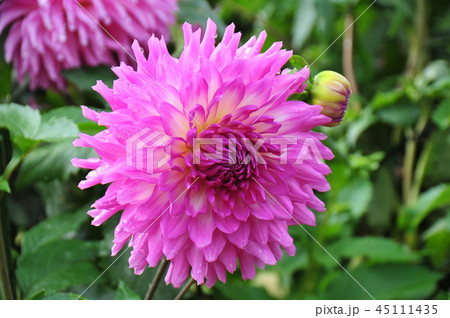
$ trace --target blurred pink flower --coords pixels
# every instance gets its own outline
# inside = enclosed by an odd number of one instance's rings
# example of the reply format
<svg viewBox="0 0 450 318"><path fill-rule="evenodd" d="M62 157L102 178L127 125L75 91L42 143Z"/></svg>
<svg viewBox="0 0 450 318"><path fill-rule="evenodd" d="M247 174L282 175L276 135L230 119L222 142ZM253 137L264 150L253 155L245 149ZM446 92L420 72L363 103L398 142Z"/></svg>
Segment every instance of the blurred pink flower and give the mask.
<svg viewBox="0 0 450 318"><path fill-rule="evenodd" d="M296 254L293 239L288 233L288 226L299 223L315 225L315 215L309 208L323 212L324 206L312 190L326 191L330 188L324 176L330 172L328 166L316 158L331 159L334 154L320 142L327 137L310 129L329 122L329 118L321 114L321 106L286 100L292 93L303 91L310 71L306 68L295 74L279 73L293 52L282 50L282 43L274 43L264 54L260 52L266 37L265 31L238 48L241 34L234 32L234 25L228 26L221 42L215 45L216 25L209 19L202 41L200 29L193 33L191 25L183 24L185 47L179 59L170 56L164 41L153 37L148 41L149 54L147 59L136 41L132 47L138 63L137 70L124 64L113 69L119 78L111 89L99 81L94 88L111 104L112 112L98 113L83 106L84 116L108 128L94 136L82 135L73 145L95 148L100 158L73 159L73 165L92 170L78 186L83 189L98 184L110 184L104 197L95 202L89 214L94 218L92 224L97 226L119 211L123 211L116 230L112 254L117 254L127 241L133 248L129 262L136 274L142 273L147 265L154 268L164 255L171 262L165 281L179 287L190 275L200 284L214 285L217 278L225 283L227 273L236 271L238 259L243 279L252 279L256 273L255 267L264 268L266 264L274 265L282 256L282 248L290 255Z"/></svg>
<svg viewBox="0 0 450 318"><path fill-rule="evenodd" d="M62 70L84 66L95 66L101 64L114 65L118 60L130 62L130 58L125 50L129 51L133 39L137 39L140 43L144 43L152 34L168 36L169 32L169 27L175 20L174 16L177 0L169 0L161 1L155 0L5 0L0 5L0 34L7 26L11 25L5 44L5 58L7 62L13 62L19 80L21 81L26 73L30 78L30 86L33 90L38 87L46 88L50 87L64 90L65 84L61 74Z"/></svg>

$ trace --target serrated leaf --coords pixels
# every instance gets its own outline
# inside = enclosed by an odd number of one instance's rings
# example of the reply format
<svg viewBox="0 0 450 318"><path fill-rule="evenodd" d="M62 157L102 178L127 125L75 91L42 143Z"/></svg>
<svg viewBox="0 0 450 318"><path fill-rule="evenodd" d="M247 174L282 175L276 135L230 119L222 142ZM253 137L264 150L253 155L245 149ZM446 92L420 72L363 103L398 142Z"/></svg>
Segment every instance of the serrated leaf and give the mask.
<svg viewBox="0 0 450 318"><path fill-rule="evenodd" d="M60 267L50 272L43 276L36 282L32 286L26 295L33 295L40 290L44 290L48 293L53 293L66 290L68 288L83 285L88 285L94 281L98 277L100 273L96 267L91 263L83 262L85 263L78 263Z"/></svg>
<svg viewBox="0 0 450 318"><path fill-rule="evenodd" d="M373 263L400 262L410 262L418 260L419 256L411 252L406 246L392 240L380 237L356 237L345 239L328 246L331 254L337 257L345 257L349 258L357 256L365 256Z"/></svg>
<svg viewBox="0 0 450 318"><path fill-rule="evenodd" d="M66 236L68 233L76 231L82 223L88 219L88 218L84 208L79 211L74 213L67 213L58 215L48 218L32 228L24 234L23 241L21 248L21 255L24 256L32 252L48 242L58 240Z"/></svg>
<svg viewBox="0 0 450 318"><path fill-rule="evenodd" d="M69 270L69 268L83 264L84 273L92 278L99 272L93 265L85 262L94 258L98 255L99 243L97 242L70 240L61 240L57 241L53 241L35 248L27 253L20 255L17 264L17 269L16 273L19 284L24 292L30 297L42 289L48 292L62 291L66 287L77 284L90 283L91 279L84 279L80 277L81 272ZM65 282L60 282L56 281L58 276L64 277ZM87 268L96 274L88 274ZM77 275L75 280L70 278L71 275Z"/></svg>
<svg viewBox="0 0 450 318"><path fill-rule="evenodd" d="M133 291L121 280L120 279L114 298L114 300L141 300L141 297L138 295Z"/></svg>
<svg viewBox="0 0 450 318"><path fill-rule="evenodd" d="M441 275L426 268L418 265L402 264L384 264L357 268L349 273L376 299L383 299L387 300L392 299L426 299L434 290ZM345 271L340 271L331 281L327 287L324 295L324 299L372 299Z"/></svg>
<svg viewBox="0 0 450 318"><path fill-rule="evenodd" d="M41 122L41 117L38 111L29 107L16 104L0 104L0 127L5 127L10 131L12 138L20 136L22 137L31 139L35 134L38 130Z"/></svg>
<svg viewBox="0 0 450 318"><path fill-rule="evenodd" d="M91 153L90 148L77 148L72 146L72 140L66 140L68 141L43 145L35 149L24 159L15 184L19 189L32 184L38 181L44 181L44 182L55 179L59 179L63 180L78 170L78 169L71 164L71 159L78 157L83 157Z"/></svg>
<svg viewBox="0 0 450 318"><path fill-rule="evenodd" d="M38 140L52 142L60 141L68 138L72 140L77 137L78 137L79 133L78 126L72 121L64 117L52 117L42 121L42 122L34 138Z"/></svg>

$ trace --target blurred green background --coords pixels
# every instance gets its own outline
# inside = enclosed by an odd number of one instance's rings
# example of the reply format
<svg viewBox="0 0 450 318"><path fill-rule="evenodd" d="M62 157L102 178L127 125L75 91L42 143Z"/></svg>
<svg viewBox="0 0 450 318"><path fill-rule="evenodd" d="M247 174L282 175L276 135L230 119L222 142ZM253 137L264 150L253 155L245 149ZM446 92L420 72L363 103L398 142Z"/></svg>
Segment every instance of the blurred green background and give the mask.
<svg viewBox="0 0 450 318"><path fill-rule="evenodd" d="M225 25L234 22L245 40L264 29L268 32L267 48L274 41L283 41L285 47L304 57L311 64L312 74L327 69L343 73L352 82L353 92L344 122L337 128L321 128L329 137L326 143L337 156L329 164L333 172L328 178L333 189L319 196L326 202L327 212L318 214L317 227L304 226L317 243L300 227L290 228L297 246L297 256L286 256L275 266L269 266L252 281L242 282L239 273L229 274L227 284L218 283L214 288L192 287L185 298L190 299L371 299L340 266L338 262L377 299L449 299L450 269L450 12L447 0L378 0L370 7L373 1L343 0L226 0L222 1L186 0L179 3L178 24L174 26L170 48L175 56L183 48L180 26L184 21L203 26L210 15L222 31ZM109 256L114 227L118 220L117 215L99 228L93 227L86 213L90 204L102 195L106 189L98 186L81 192L76 185L87 173L71 166L70 158L92 156L91 150L73 148L71 143L80 131L92 134L98 131L98 127L82 117L78 106L82 104L100 108L109 107L90 88L98 78L110 83L115 79L108 66L64 72L70 86L67 95L50 90L29 92L26 83L17 85L10 65L6 65L0 52L0 178L1 220L14 295L21 299L74 299L116 259ZM142 299L155 272L152 268L136 277L127 266L129 251L110 267L82 297L90 299ZM155 299L171 299L178 293L176 289L160 284ZM39 109L11 104L41 105Z"/></svg>

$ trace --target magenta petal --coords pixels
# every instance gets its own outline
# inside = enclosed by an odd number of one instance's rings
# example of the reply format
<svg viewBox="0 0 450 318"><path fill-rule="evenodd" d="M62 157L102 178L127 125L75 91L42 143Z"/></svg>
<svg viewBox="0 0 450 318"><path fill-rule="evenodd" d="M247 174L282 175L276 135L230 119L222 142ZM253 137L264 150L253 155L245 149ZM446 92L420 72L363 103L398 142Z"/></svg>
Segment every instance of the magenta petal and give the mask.
<svg viewBox="0 0 450 318"><path fill-rule="evenodd" d="M204 258L202 251L198 249L195 247L191 247L187 253L186 254L190 264L191 264L192 269L191 270L191 275L197 282L197 284L203 284L206 273L207 268L207 264Z"/></svg>
<svg viewBox="0 0 450 318"><path fill-rule="evenodd" d="M201 214L192 219L188 226L189 230L189 234L191 239L194 243L197 248L203 248L212 243L212 235L215 228L216 228L214 222L211 212L206 214Z"/></svg>
<svg viewBox="0 0 450 318"><path fill-rule="evenodd" d="M213 235L212 242L207 246L202 249L205 258L207 262L214 262L222 252L226 243L226 240L224 236L221 232L216 230Z"/></svg>

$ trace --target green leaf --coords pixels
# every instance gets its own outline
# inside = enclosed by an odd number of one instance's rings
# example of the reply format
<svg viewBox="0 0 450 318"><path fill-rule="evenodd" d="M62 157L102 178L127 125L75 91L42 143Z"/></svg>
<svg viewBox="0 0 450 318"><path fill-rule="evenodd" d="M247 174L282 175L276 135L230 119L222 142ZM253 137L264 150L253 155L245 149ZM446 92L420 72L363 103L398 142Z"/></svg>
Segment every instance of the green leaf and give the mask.
<svg viewBox="0 0 450 318"><path fill-rule="evenodd" d="M373 263L400 262L410 262L419 260L419 255L413 253L404 245L389 239L380 237L354 237L345 239L330 245L328 247L332 255L337 256L350 258L358 256L366 256Z"/></svg>
<svg viewBox="0 0 450 318"><path fill-rule="evenodd" d="M296 68L300 70L301 69L304 67L309 65L305 58L299 55L293 55L289 60L290 63Z"/></svg>
<svg viewBox="0 0 450 318"><path fill-rule="evenodd" d="M372 195L373 190L373 186L371 182L367 179L355 178L349 185L341 190L338 195L338 202L348 204L352 215L357 220L363 213L367 211Z"/></svg>
<svg viewBox="0 0 450 318"><path fill-rule="evenodd" d="M272 298L268 294L265 289L251 286L247 284L236 282L227 282L227 284L219 283L216 284L215 287L220 293L223 299L242 300L268 300Z"/></svg>
<svg viewBox="0 0 450 318"><path fill-rule="evenodd" d="M107 86L111 87L113 82L117 77L108 66L99 66L95 67L89 67L77 68L63 71L63 77L76 86L81 90L91 92L92 90L92 86L94 86L98 80L102 80Z"/></svg>
<svg viewBox="0 0 450 318"><path fill-rule="evenodd" d="M44 115L42 123L39 129L34 138L38 140L51 142L60 141L68 138L72 140L77 137L78 137L79 133L78 127L75 123L68 119L64 117L54 118L56 117L49 118Z"/></svg>
<svg viewBox="0 0 450 318"><path fill-rule="evenodd" d="M447 214L443 217L434 223L423 235L423 237L426 243L426 253L430 255L433 263L436 268L441 268L445 269L446 264L446 260L450 259L450 210L447 210Z"/></svg>
<svg viewBox="0 0 450 318"><path fill-rule="evenodd" d="M426 268L418 265L404 264L384 264L357 268L349 273L376 299L383 299L387 300L394 299L426 299L434 290L441 275ZM340 271L331 281L327 287L324 295L324 299L371 299L369 295L344 271Z"/></svg>
<svg viewBox="0 0 450 318"><path fill-rule="evenodd" d="M442 184L429 189L421 194L415 205L411 206L404 207L401 212L399 219L399 224L402 228L411 230L415 230L423 220L427 217L429 213L436 209L449 205L450 205L450 184Z"/></svg>
<svg viewBox="0 0 450 318"><path fill-rule="evenodd" d="M382 121L389 124L394 125L398 125L406 127L411 126L417 121L420 115L420 109L418 105L414 104L399 104L391 106L380 109L377 113Z"/></svg>
<svg viewBox="0 0 450 318"><path fill-rule="evenodd" d="M47 295L46 295L42 298L39 299L46 300L87 300L87 298L81 297L80 296L80 295L69 293L55 293Z"/></svg>
<svg viewBox="0 0 450 318"><path fill-rule="evenodd" d="M17 269L16 273L19 284L29 298L41 290L48 292L52 292L61 291L70 286L81 284L89 284L98 274L98 270L91 264L85 262L94 258L98 255L99 244L97 242L70 240L59 240L38 246L27 253L20 256L17 263Z"/></svg>
<svg viewBox="0 0 450 318"><path fill-rule="evenodd" d="M205 30L206 26L207 19L210 18L215 22L217 26L218 34L223 34L225 27L225 25L221 19L206 0L186 0L178 2L179 7L178 16L179 21L187 21L193 25L201 25Z"/></svg>
<svg viewBox="0 0 450 318"><path fill-rule="evenodd" d="M374 190L370 204L368 214L368 221L371 227L379 233L383 231L387 227L389 227L392 219L392 216L395 212L397 207L398 199L392 175L387 167L382 166L379 170L375 177Z"/></svg>
<svg viewBox="0 0 450 318"><path fill-rule="evenodd" d="M448 99L441 102L433 113L432 118L435 123L440 129L444 130L450 126L450 99L449 101Z"/></svg>
<svg viewBox="0 0 450 318"><path fill-rule="evenodd" d="M2 104L0 107L0 127L4 127L9 130L13 139L18 136L31 139L35 134L38 130L41 123L41 117L38 111L28 106L24 106L16 104Z"/></svg>
<svg viewBox="0 0 450 318"><path fill-rule="evenodd" d="M372 101L370 105L370 106L373 110L377 110L385 107L397 104L402 97L404 97L404 93L403 91L399 89L394 89L396 90L377 92Z"/></svg>
<svg viewBox="0 0 450 318"><path fill-rule="evenodd" d="M141 297L134 292L121 280L120 279L114 298L114 300L141 300Z"/></svg>
<svg viewBox="0 0 450 318"><path fill-rule="evenodd" d="M66 140L68 141L43 145L35 149L24 159L16 181L16 185L19 189L39 181L42 181L46 182L55 179L65 179L72 174L79 170L71 164L71 159L78 157L84 157L93 152L88 148L83 148L73 147L72 140Z"/></svg>
<svg viewBox="0 0 450 318"><path fill-rule="evenodd" d="M70 287L74 287L82 285L88 285L94 281L98 277L100 273L96 267L92 263L83 263L78 263L60 267L48 273L40 278L30 289L26 295L30 297L41 290L45 290L47 294L65 290Z"/></svg>
<svg viewBox="0 0 450 318"><path fill-rule="evenodd" d="M85 209L81 209L77 212L73 213L67 213L54 216L43 221L25 233L23 239L21 250L22 255L25 255L39 248L46 243L60 239L67 236L68 234L77 230L81 224L88 219Z"/></svg>
<svg viewBox="0 0 450 318"><path fill-rule="evenodd" d="M0 177L0 191L3 191L7 193L11 193L11 191L8 181L6 180L1 176Z"/></svg>
<svg viewBox="0 0 450 318"><path fill-rule="evenodd" d="M294 22L292 30L293 36L292 43L293 47L297 49L301 48L310 35L316 20L317 12L315 5L314 0L304 0L299 3L294 19Z"/></svg>

